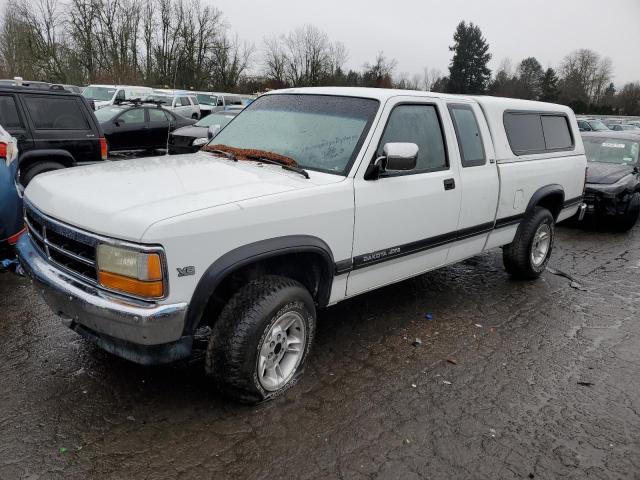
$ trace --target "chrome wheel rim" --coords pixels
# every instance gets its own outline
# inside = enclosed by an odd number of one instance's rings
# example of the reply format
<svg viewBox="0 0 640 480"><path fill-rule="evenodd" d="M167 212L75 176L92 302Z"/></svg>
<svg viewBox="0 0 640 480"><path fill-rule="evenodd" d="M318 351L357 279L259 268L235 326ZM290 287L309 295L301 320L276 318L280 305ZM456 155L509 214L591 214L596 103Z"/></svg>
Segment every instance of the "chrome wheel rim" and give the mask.
<svg viewBox="0 0 640 480"><path fill-rule="evenodd" d="M546 259L551 245L551 228L548 224L544 223L538 227L533 239L531 251L531 258L532 264L536 267L540 267Z"/></svg>
<svg viewBox="0 0 640 480"><path fill-rule="evenodd" d="M296 312L286 312L273 323L259 348L258 362L258 379L261 385L265 390L272 391L278 390L288 383L295 373L302 359L306 344L306 328L302 315Z"/></svg>

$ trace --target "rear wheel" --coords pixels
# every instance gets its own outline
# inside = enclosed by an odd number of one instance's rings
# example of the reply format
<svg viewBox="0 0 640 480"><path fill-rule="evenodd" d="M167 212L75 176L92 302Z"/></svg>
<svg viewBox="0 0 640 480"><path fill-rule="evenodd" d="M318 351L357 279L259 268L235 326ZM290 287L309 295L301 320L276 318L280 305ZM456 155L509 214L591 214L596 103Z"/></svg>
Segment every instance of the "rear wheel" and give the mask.
<svg viewBox="0 0 640 480"><path fill-rule="evenodd" d="M542 207L535 207L533 213L525 218L520 226L513 242L503 248L503 262L506 270L513 278L531 280L539 277L546 268L553 248L555 225L554 217L548 210Z"/></svg>
<svg viewBox="0 0 640 480"><path fill-rule="evenodd" d="M36 163L28 167L25 171L21 171L20 176L20 183L25 187L32 181L34 177L40 174L47 172L66 168L65 166L57 162L44 161Z"/></svg>
<svg viewBox="0 0 640 480"><path fill-rule="evenodd" d="M306 288L296 281L278 276L265 276L248 283L234 295L223 309L212 331L206 354L206 371L223 392L235 399L247 403L258 403L279 396L297 383L302 371L315 334L316 315L313 300Z"/></svg>
<svg viewBox="0 0 640 480"><path fill-rule="evenodd" d="M614 225L617 231L626 232L634 227L640 215L640 193L635 192L632 196L624 213L614 219Z"/></svg>

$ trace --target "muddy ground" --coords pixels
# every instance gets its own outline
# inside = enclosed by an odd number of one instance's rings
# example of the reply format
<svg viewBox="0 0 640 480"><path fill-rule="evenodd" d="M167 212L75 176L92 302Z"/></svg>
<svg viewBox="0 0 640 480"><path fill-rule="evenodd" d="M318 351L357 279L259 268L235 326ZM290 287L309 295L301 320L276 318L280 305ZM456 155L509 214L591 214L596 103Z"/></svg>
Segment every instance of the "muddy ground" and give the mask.
<svg viewBox="0 0 640 480"><path fill-rule="evenodd" d="M8 274L0 275L0 479L325 479L584 478L638 479L640 471L640 226L628 235L558 227L557 244L550 266L574 276L576 282L547 271L540 280L529 284L510 281L503 271L500 250L348 301L321 313L317 339L303 381L285 397L259 407L238 406L220 397L207 383L200 360L162 368L144 368L108 355L64 327L46 307L28 281ZM418 336L422 346L411 345Z"/></svg>

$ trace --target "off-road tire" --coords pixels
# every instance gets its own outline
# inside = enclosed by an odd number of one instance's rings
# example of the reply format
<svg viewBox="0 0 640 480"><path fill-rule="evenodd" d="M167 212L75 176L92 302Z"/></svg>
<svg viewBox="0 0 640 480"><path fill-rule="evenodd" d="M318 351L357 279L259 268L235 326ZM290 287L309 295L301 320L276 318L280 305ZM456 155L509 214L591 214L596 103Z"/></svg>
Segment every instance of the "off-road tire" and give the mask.
<svg viewBox="0 0 640 480"><path fill-rule="evenodd" d="M635 192L633 195L625 211L625 213L617 217L613 221L614 229L620 232L624 232L628 231L634 227L640 215L640 193Z"/></svg>
<svg viewBox="0 0 640 480"><path fill-rule="evenodd" d="M34 177L40 174L47 172L66 168L65 166L57 162L46 161L36 163L27 168L24 172L20 171L20 183L25 187L32 181Z"/></svg>
<svg viewBox="0 0 640 480"><path fill-rule="evenodd" d="M315 305L307 289L298 282L281 276L264 276L249 282L233 295L223 309L214 325L208 344L205 360L206 373L211 377L220 391L237 401L252 404L259 403L279 396L296 384L303 371L305 361L314 339L316 319ZM259 348L273 323L284 313L292 310L300 313L305 323L305 335L306 341L300 362L293 376L283 387L275 391L267 391L262 387L258 378L257 364Z"/></svg>
<svg viewBox="0 0 640 480"><path fill-rule="evenodd" d="M527 215L520 225L515 238L511 243L503 247L503 261L505 269L512 278L523 280L532 280L538 278L546 268L547 264L552 253L555 233L555 221L553 215L545 208L536 206L531 214ZM545 259L541 264L536 266L533 262L531 256L533 245L534 237L539 228L543 223L547 223L550 228L551 236L550 245Z"/></svg>

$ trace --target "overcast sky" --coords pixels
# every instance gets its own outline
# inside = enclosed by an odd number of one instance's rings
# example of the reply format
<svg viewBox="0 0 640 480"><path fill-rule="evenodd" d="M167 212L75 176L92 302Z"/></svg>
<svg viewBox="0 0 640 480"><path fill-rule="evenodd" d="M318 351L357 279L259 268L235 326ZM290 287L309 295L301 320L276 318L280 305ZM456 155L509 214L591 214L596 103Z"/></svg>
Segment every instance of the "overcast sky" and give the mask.
<svg viewBox="0 0 640 480"><path fill-rule="evenodd" d="M566 54L578 48L590 48L613 60L616 84L640 80L640 0L310 0L217 0L212 3L223 12L226 20L242 39L250 40L259 48L264 37L289 31L306 23L311 23L328 33L331 39L343 42L349 52L348 66L356 68L374 60L376 53L381 50L388 56L398 61L397 72L420 73L425 66L446 72L451 55L447 47L453 44L452 38L455 27L462 20L471 21L479 25L488 41L493 55L491 66L495 70L504 57L510 57L515 65L524 57L535 56L544 67L557 66Z"/></svg>
<svg viewBox="0 0 640 480"><path fill-rule="evenodd" d="M265 37L286 32L309 22L328 33L331 39L345 44L349 53L348 67L359 68L366 62L373 61L378 51L384 51L385 55L398 61L397 73L421 73L424 67L436 68L446 73L451 54L448 49L456 25L462 20L471 21L479 25L488 41L493 58L490 66L495 70L505 57L511 58L515 66L523 57L534 56L545 66L557 66L566 54L578 48L588 48L612 59L616 85L640 80L640 0L310 0L200 0L214 5L223 12L226 22L241 38L256 44L258 61L262 41ZM7 0L0 0L0 8L4 9Z"/></svg>

